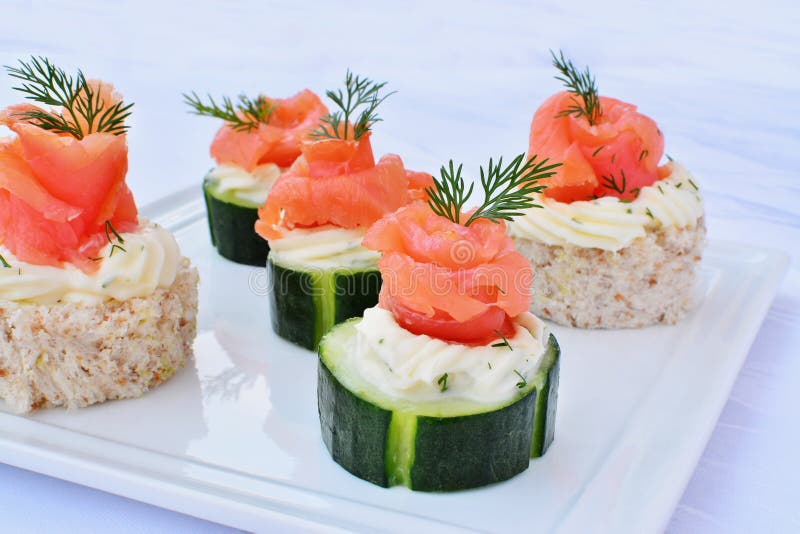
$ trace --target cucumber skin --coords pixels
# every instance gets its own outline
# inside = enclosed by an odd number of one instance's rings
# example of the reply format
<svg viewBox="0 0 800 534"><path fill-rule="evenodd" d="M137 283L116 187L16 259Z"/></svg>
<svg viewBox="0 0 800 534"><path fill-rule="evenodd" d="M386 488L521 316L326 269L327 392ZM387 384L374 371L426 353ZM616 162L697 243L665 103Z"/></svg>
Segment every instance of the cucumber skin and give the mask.
<svg viewBox="0 0 800 534"><path fill-rule="evenodd" d="M523 398L500 410L468 416L440 418L417 416L417 433L415 443L415 458L410 475L412 489L422 491L451 491L477 487L509 479L525 470L529 466L536 393L535 388Z"/></svg>
<svg viewBox="0 0 800 534"><path fill-rule="evenodd" d="M256 233L254 227L258 217L258 209L239 205L221 200L212 194L206 180L203 185L204 196L206 205L211 241L221 256L237 263L255 266L262 266L266 264L269 248L268 243Z"/></svg>
<svg viewBox="0 0 800 534"><path fill-rule="evenodd" d="M382 282L381 273L377 270L357 272L346 275L337 275L334 280L335 295L335 309L334 324L338 324L354 317L360 317L366 309L375 306L378 302L378 297Z"/></svg>
<svg viewBox="0 0 800 534"><path fill-rule="evenodd" d="M379 486L388 487L388 480L385 467L385 452L388 429L392 413L361 399L342 386L324 364L320 364L318 371L318 408L323 440L334 460L354 475ZM362 461L351 461L359 457Z"/></svg>
<svg viewBox="0 0 800 534"><path fill-rule="evenodd" d="M267 260L267 269L270 280L270 312L272 328L280 337L309 350L316 350L323 335L332 327L351 318L361 316L365 309L376 306L381 285L380 273L377 268L373 270L335 273L332 280L320 287L319 274L294 270ZM332 293L328 296L333 300L334 312L332 316L319 319L319 295L316 299L311 293ZM325 324L316 324L319 320Z"/></svg>
<svg viewBox="0 0 800 534"><path fill-rule="evenodd" d="M314 282L310 274L285 268L268 260L267 268L270 278L269 286L271 290L269 297L270 305L270 317L273 330L278 336L302 347L312 349L317 345L314 323L315 319L315 310L314 301L311 293L314 289Z"/></svg>
<svg viewBox="0 0 800 534"><path fill-rule="evenodd" d="M560 370L560 357L557 357L554 363L548 373L548 378L542 390L543 395L545 395L547 406L542 425L544 429L543 433L544 437L543 442L540 449L532 454L533 457L539 457L545 454L554 440L558 393ZM553 341L558 345L553 336ZM559 353L560 355L560 348L558 348Z"/></svg>
<svg viewBox="0 0 800 534"><path fill-rule="evenodd" d="M528 394L509 405L494 411L455 417L417 416L414 461L410 469L410 489L437 492L469 489L509 479L527 469L531 458L543 455L553 440L556 411L560 350L552 334L549 340L556 353L540 395L534 387ZM388 429L393 412L361 399L339 382L324 360L321 345L318 375L318 407L323 441L332 457L340 466L358 477L383 487L389 487L386 458ZM533 442L537 424L542 437L540 446ZM536 411L545 402L543 413Z"/></svg>

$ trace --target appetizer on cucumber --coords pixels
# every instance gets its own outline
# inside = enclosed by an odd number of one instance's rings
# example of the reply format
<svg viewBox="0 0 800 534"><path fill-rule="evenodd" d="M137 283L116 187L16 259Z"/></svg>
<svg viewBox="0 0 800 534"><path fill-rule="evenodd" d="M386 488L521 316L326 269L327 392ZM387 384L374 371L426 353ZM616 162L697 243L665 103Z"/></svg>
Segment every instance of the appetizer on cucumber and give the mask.
<svg viewBox="0 0 800 534"><path fill-rule="evenodd" d="M222 256L238 263L260 266L265 265L269 248L254 232L254 225L258 217L258 207L263 204L273 183L284 170L291 166L300 154L300 140L319 120L328 111L316 94L306 89L289 98L272 98L261 95L253 99L241 95L236 102L225 96L219 104L211 96L206 103L195 93L183 97L195 114L223 119L225 122L218 131L211 145L210 152L217 165L204 177L203 188L207 209L212 243Z"/></svg>
<svg viewBox="0 0 800 534"><path fill-rule="evenodd" d="M323 339L319 349L318 402L322 438L333 459L352 474L381 486L403 485L421 491L451 491L481 486L508 479L528 468L530 458L544 455L554 436L560 350L557 343L541 321L528 311L533 273L529 263L515 249L503 222L533 204L530 195L542 189L535 182L553 175L556 166L519 156L505 167L501 158L480 171L486 200L477 210L462 211L471 193L452 161L428 192L430 201L413 203L377 221L365 235L363 246L382 253L378 264L383 280L379 305L365 310L363 316L334 327Z"/></svg>
<svg viewBox="0 0 800 534"><path fill-rule="evenodd" d="M584 328L640 327L658 323L675 323L691 309L698 264L705 240L703 197L688 169L664 156L664 136L654 120L638 111L634 105L601 95L588 69L580 71L562 54L551 54L558 78L568 89L549 97L535 113L531 124L529 151L565 162L562 168L544 182L547 187L536 199L541 208L529 209L508 228L520 252L530 260L539 275L534 281L532 311L558 323Z"/></svg>
<svg viewBox="0 0 800 534"><path fill-rule="evenodd" d="M196 328L198 275L169 231L140 217L126 178L128 166L127 129L133 103L125 103L110 83L86 78L81 71L71 76L44 57L34 57L6 69L26 98L44 106L20 104L0 110L0 123L14 134L0 139L0 332L0 397L15 413L53 406L77 408L112 399L137 397L171 377L191 357Z"/></svg>
<svg viewBox="0 0 800 534"><path fill-rule="evenodd" d="M370 144L371 127L378 121L377 108L387 95L380 94L386 83L376 83L347 72L344 90L328 91L327 95L339 109L322 117L318 126L301 141L301 155L288 170L276 180L264 205L260 208L255 230L269 243L271 249L267 267L272 279L270 296L272 325L278 335L303 347L316 349L321 338L333 325L357 316L377 302L381 279L376 264L379 254L360 245L366 231L376 220L413 200L424 197L424 189L432 183L431 175L406 170L399 156L389 153L376 162Z"/></svg>

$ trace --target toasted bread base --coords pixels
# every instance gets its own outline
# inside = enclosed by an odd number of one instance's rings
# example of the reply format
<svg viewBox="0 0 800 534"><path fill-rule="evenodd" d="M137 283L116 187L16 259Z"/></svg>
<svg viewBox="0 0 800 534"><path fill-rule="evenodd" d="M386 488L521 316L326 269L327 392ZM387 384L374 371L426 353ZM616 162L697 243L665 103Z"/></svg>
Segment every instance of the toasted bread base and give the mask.
<svg viewBox="0 0 800 534"><path fill-rule="evenodd" d="M520 253L530 260L534 271L532 313L560 324L582 328L635 328L661 323L673 324L685 316L695 303L693 298L697 267L701 258L706 231L702 217L695 227L678 228L672 227L651 231L619 251L607 251L595 248L549 245L537 241L516 237L514 241Z"/></svg>
<svg viewBox="0 0 800 534"><path fill-rule="evenodd" d="M137 397L172 376L192 355L192 346L196 333L198 273L185 257L170 288L159 288L151 295L122 301L110 300L99 304L65 303L49 305L0 301L0 398L4 399L8 408L18 413L25 413L44 407L63 406L69 409L83 407L108 400Z"/></svg>

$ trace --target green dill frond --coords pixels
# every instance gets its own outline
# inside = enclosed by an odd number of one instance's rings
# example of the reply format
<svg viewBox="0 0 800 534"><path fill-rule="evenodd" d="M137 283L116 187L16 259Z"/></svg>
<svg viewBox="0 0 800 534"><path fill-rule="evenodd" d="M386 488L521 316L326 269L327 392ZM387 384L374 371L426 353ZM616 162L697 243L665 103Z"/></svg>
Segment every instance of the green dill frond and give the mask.
<svg viewBox="0 0 800 534"><path fill-rule="evenodd" d="M499 330L495 330L494 332L502 339L502 341L497 343L492 344L491 347L501 347L505 346L506 347L513 352L513 348L510 344L508 340Z"/></svg>
<svg viewBox="0 0 800 534"><path fill-rule="evenodd" d="M262 124L268 124L276 106L262 94L253 99L241 94L236 103L229 97L223 95L221 103L217 103L211 95L207 95L209 103L204 103L200 97L194 91L190 94L183 93L184 102L192 108L191 113L202 116L206 116L221 119L228 123L232 129L239 131L250 131Z"/></svg>
<svg viewBox="0 0 800 534"><path fill-rule="evenodd" d="M487 168L480 167L480 181L484 194L484 201L470 216L463 225L468 226L476 220L482 218L497 222L511 219L522 214L522 210L538 206L533 200L532 195L543 191L546 186L536 184L539 180L553 176L556 168L562 165L561 163L548 164L549 158L538 162L535 155L529 159L525 160L525 154L519 154L507 166L503 166L503 158L490 159ZM442 166L440 170L441 179L434 178L434 186L426 189L429 199L428 203L435 214L445 217L456 223L461 223L461 215L463 207L473 192L474 184L466 188L465 181L461 175L462 165L456 167L451 159L447 167Z"/></svg>
<svg viewBox="0 0 800 534"><path fill-rule="evenodd" d="M62 133L67 133L79 139L83 138L83 132L79 125L75 127L75 123L69 121L64 117L62 113L54 112L49 112L42 110L29 110L15 114L18 117L40 128L47 130L53 130Z"/></svg>
<svg viewBox="0 0 800 534"><path fill-rule="evenodd" d="M332 112L321 117L319 126L308 135L313 139L337 139L358 141L366 132L370 131L373 125L382 120L377 114L377 107L394 92L383 95L379 94L385 86L386 82L377 83L354 74L348 70L346 74L344 89L326 91L326 95L335 103L339 110Z"/></svg>
<svg viewBox="0 0 800 534"><path fill-rule="evenodd" d="M620 194L625 194L627 186L627 182L624 170L620 168L621 181L617 181L617 179L613 173L608 176L602 176L601 181L602 185Z"/></svg>
<svg viewBox="0 0 800 534"><path fill-rule="evenodd" d="M448 381L448 373L444 373L437 381L437 385L438 384L440 388L440 392L444 393L448 388L447 379Z"/></svg>
<svg viewBox="0 0 800 534"><path fill-rule="evenodd" d="M516 387L520 389L524 389L527 385L527 381L525 377L519 371L515 369L514 372L520 379L520 381L516 383Z"/></svg>
<svg viewBox="0 0 800 534"><path fill-rule="evenodd" d="M536 155L526 160L524 154L519 154L507 166L503 167L503 157L498 158L496 165L491 157L486 169L480 167L480 182L484 192L484 201L472 214L464 225L469 226L473 221L482 218L497 222L501 220L510 220L514 217L522 215L522 210L538 206L533 200L532 194L542 193L546 186L537 184L540 180L553 176L556 170L562 163L548 164L549 159L536 162Z"/></svg>
<svg viewBox="0 0 800 534"><path fill-rule="evenodd" d="M602 113L596 80L591 74L587 66L582 73L573 65L572 61L565 58L563 51L559 51L559 56L550 50L554 66L560 72L561 76L554 76L558 80L563 82L569 92L573 93L572 105L561 111L556 117L570 116L586 118L590 125L595 125Z"/></svg>
<svg viewBox="0 0 800 534"><path fill-rule="evenodd" d="M447 218L456 223L460 223L460 216L466 202L473 192L474 184L470 184L469 188L465 190L465 181L461 175L463 164L455 168L453 160L449 160L449 167L442 166L440 170L441 179L433 177L434 187L427 188L426 192L429 198L428 203L434 213Z"/></svg>
<svg viewBox="0 0 800 534"><path fill-rule="evenodd" d="M67 75L64 70L57 67L48 58L31 56L29 63L20 59L17 67L5 66L9 76L22 81L21 85L12 88L25 94L25 98L47 105L62 107L60 111L31 110L18 113L23 119L43 129L69 134L78 139L95 132L104 132L116 135L124 134L128 128L124 123L131 114L133 103L127 104L119 102L111 106L101 98L100 93L89 84L81 70L74 76ZM86 122L84 126L80 119Z"/></svg>
<svg viewBox="0 0 800 534"><path fill-rule="evenodd" d="M112 257L116 249L126 253L126 249L122 246L125 242L121 235L115 229L109 219L105 223L105 232L108 242L112 247L109 254L109 257ZM112 237L112 233L117 242L115 244Z"/></svg>

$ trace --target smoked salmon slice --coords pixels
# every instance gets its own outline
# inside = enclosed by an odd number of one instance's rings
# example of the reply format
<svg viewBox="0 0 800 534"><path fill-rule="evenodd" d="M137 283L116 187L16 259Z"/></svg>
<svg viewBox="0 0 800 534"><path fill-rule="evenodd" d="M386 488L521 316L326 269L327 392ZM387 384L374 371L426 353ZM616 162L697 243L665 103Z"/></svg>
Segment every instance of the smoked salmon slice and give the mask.
<svg viewBox="0 0 800 534"><path fill-rule="evenodd" d="M606 196L613 196L631 201L641 188L650 185L659 179L658 164L664 152L663 136L653 120L637 111L636 106L610 97L599 97L602 112L595 124L589 124L585 117L563 116L562 112L574 103L574 95L567 91L557 93L546 100L535 113L532 121L529 142L529 153L563 163L554 176L541 181L547 188L543 195L562 202L568 202Z"/></svg>
<svg viewBox="0 0 800 534"><path fill-rule="evenodd" d="M210 147L211 156L220 164L235 164L251 172L257 165L264 163L274 163L281 167L289 167L301 153L301 142L304 135L319 122L320 117L328 113L328 109L315 93L307 89L289 98L264 98L273 109L267 124L261 123L253 130L238 130L226 123L218 131Z"/></svg>
<svg viewBox="0 0 800 534"><path fill-rule="evenodd" d="M393 154L385 155L375 164L368 132L358 140L325 139L319 140L305 139L302 144L302 155L287 172L280 176L273 185L265 204L259 210L259 218L255 226L257 232L267 240L279 238L289 229L331 225L345 228L368 227L381 217L421 196L425 188L434 185L431 175L406 170L400 157Z"/></svg>
<svg viewBox="0 0 800 534"><path fill-rule="evenodd" d="M125 182L128 165L126 135L101 132L88 134L79 139L69 134L41 128L23 115L24 111L41 110L35 106L25 104L0 110L0 123L10 128L17 136L0 143L0 243L22 262L58 266L65 262L71 262L87 272L97 270L98 264L91 260L108 241L105 232L107 220L120 232L130 231L138 226L138 212L132 195ZM88 82L109 105L120 101L111 85L96 81Z"/></svg>
<svg viewBox="0 0 800 534"><path fill-rule="evenodd" d="M505 223L478 218L468 227L433 213L427 204L418 200L382 218L371 227L363 241L365 247L382 252L378 265L384 281L381 291L381 305L393 311L400 322L415 331L432 322L446 340L464 342L495 338L507 320L527 310L531 301L532 270L528 261L514 249L513 241L507 236ZM443 326L472 322L473 333L461 329L457 340L453 336L454 331Z"/></svg>
<svg viewBox="0 0 800 534"><path fill-rule="evenodd" d="M125 137L108 133L95 133L78 140L70 136L63 136L30 124L18 123L11 128L17 133L22 150L23 157L39 184L58 198L80 209L80 218L87 227L101 225L113 215L119 199L127 172L127 153Z"/></svg>

